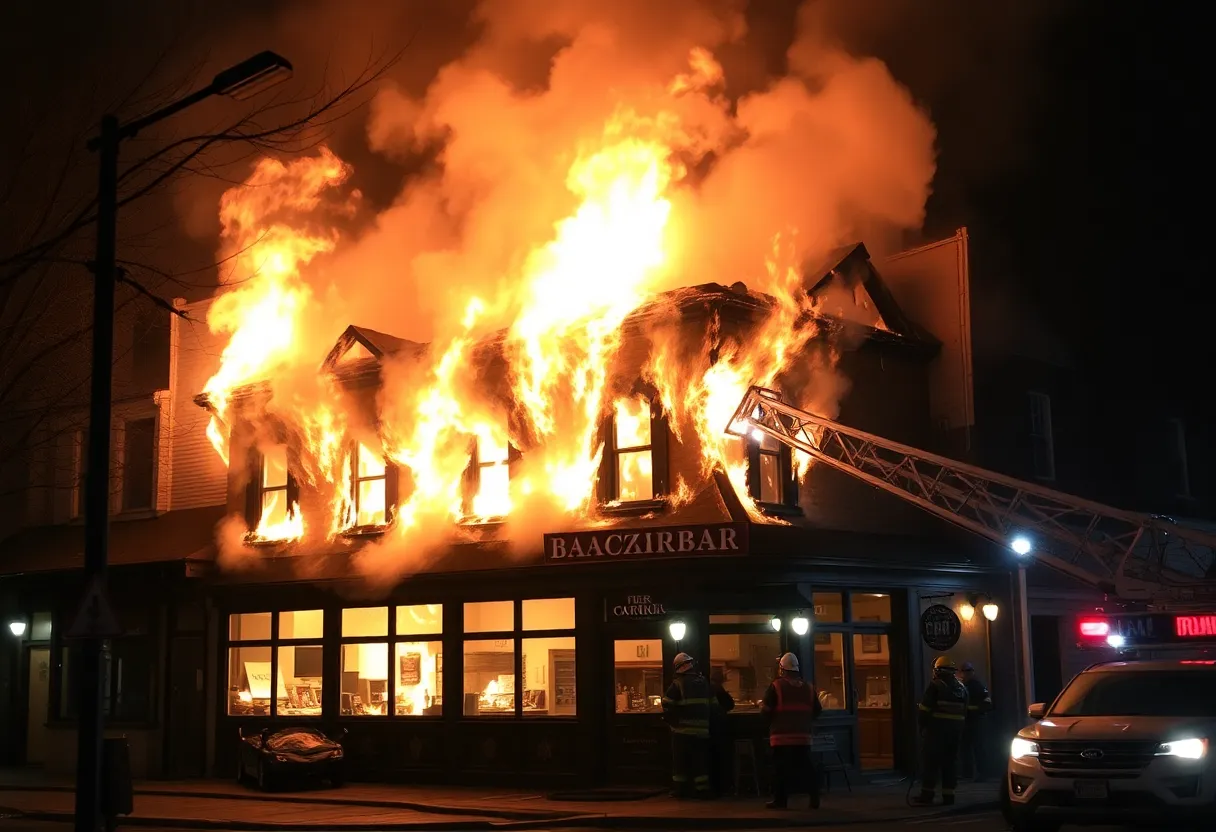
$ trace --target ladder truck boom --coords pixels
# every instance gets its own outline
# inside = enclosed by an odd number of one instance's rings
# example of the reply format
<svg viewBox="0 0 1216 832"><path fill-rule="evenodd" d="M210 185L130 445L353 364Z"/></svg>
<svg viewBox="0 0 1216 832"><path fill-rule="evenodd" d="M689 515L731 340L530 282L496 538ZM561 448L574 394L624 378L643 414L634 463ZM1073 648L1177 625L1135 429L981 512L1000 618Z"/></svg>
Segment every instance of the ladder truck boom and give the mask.
<svg viewBox="0 0 1216 832"><path fill-rule="evenodd" d="M1168 518L1122 510L959 462L842 425L787 404L776 391L754 386L749 389L727 428L732 435L765 434L819 462L896 496L954 524L1006 547L1024 537L1035 557L1044 564L1124 600L1175 608L1216 600L1216 535L1179 525Z"/></svg>

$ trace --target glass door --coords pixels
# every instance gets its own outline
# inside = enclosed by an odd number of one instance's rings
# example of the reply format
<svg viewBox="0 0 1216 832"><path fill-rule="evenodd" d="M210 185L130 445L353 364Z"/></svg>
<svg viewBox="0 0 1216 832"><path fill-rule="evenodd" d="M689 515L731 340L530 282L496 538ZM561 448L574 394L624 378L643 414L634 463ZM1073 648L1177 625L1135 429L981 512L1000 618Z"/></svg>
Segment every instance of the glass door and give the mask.
<svg viewBox="0 0 1216 832"><path fill-rule="evenodd" d="M607 635L606 658L611 664L604 676L610 685L605 743L609 777L613 782L663 784L669 776L669 730L662 718L662 697L670 677L665 671L671 657L669 641L662 638L663 622L649 622L614 629Z"/></svg>

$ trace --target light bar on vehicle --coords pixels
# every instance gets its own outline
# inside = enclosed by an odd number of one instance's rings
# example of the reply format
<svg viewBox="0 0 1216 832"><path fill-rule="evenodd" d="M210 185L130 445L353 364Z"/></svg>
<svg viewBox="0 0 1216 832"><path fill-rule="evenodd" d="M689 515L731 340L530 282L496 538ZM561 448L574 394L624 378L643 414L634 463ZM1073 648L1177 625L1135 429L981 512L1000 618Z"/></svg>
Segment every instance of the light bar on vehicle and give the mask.
<svg viewBox="0 0 1216 832"><path fill-rule="evenodd" d="M1084 618L1079 621L1079 631L1081 636L1092 638L1106 638L1110 633L1111 629L1109 620L1104 619L1090 618Z"/></svg>

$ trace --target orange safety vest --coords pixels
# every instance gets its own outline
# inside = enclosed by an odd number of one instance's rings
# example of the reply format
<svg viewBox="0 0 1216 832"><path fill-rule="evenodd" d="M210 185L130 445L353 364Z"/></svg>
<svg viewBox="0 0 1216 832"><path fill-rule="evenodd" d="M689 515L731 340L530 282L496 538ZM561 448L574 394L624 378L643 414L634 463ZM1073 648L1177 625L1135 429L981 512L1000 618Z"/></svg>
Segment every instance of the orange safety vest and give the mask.
<svg viewBox="0 0 1216 832"><path fill-rule="evenodd" d="M777 704L770 727L770 746L811 746L812 724L815 713L816 694L812 685L804 681L798 681L782 676L773 681L773 686L776 694Z"/></svg>

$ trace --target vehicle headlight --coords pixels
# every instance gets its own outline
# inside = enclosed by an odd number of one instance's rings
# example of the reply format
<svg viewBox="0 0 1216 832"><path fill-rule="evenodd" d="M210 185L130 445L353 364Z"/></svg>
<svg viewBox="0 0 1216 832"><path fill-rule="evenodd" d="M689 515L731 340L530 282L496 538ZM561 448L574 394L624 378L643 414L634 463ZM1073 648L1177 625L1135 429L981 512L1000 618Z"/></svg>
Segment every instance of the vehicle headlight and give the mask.
<svg viewBox="0 0 1216 832"><path fill-rule="evenodd" d="M1202 759L1206 754L1209 741L1205 738L1187 738L1160 744L1155 752L1155 756L1168 756L1194 760Z"/></svg>
<svg viewBox="0 0 1216 832"><path fill-rule="evenodd" d="M1028 757L1037 757L1039 754L1039 748L1038 744L1020 737L1015 737L1011 742L1010 751L1010 755L1012 759L1016 760Z"/></svg>

